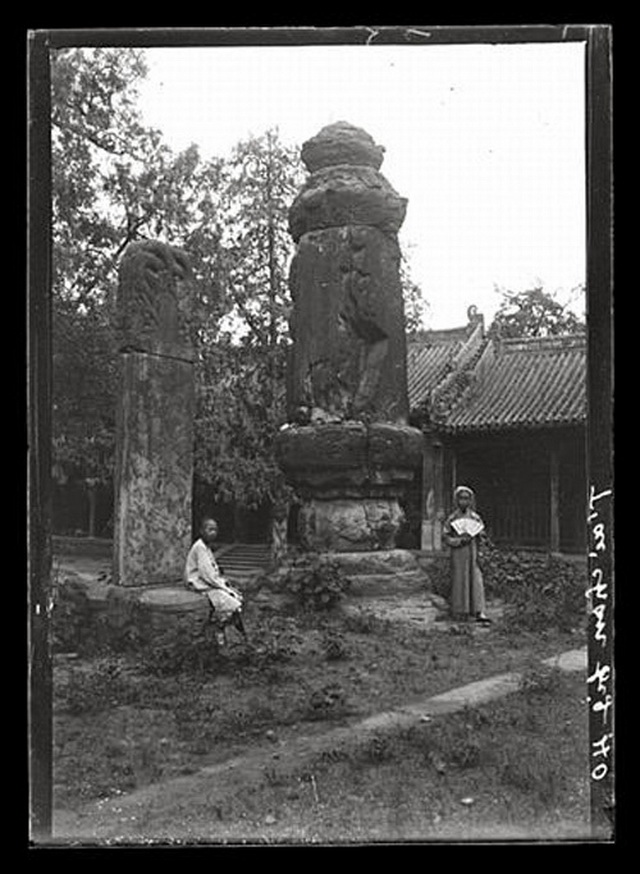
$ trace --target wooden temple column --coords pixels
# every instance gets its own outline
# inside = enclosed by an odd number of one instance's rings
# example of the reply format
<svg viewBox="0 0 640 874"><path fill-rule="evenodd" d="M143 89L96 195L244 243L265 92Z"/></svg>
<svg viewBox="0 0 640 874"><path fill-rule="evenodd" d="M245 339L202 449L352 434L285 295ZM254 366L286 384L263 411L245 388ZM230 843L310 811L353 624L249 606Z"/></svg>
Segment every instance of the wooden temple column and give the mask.
<svg viewBox="0 0 640 874"><path fill-rule="evenodd" d="M449 495L453 495L454 491L460 483L458 482L457 456L454 449L450 449L450 460L451 478L449 491Z"/></svg>
<svg viewBox="0 0 640 874"><path fill-rule="evenodd" d="M442 442L430 432L424 432L423 455L422 498L421 549L428 552L438 552L442 550L442 533L445 516L444 495L444 454Z"/></svg>
<svg viewBox="0 0 640 874"><path fill-rule="evenodd" d="M560 495L559 472L559 453L557 447L551 446L549 452L550 488L550 549L552 553L556 553L560 552Z"/></svg>

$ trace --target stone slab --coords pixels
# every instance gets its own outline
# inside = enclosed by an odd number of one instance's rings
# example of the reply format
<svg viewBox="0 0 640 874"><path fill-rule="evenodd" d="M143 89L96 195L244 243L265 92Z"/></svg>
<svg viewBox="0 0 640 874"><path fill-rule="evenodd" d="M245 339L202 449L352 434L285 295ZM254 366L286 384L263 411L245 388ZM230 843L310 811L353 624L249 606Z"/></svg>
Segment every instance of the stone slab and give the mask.
<svg viewBox="0 0 640 874"><path fill-rule="evenodd" d="M139 603L151 609L166 612L208 612L207 599L185 588L167 587L144 589L139 596Z"/></svg>
<svg viewBox="0 0 640 874"><path fill-rule="evenodd" d="M182 582L186 557L191 544L191 516L193 457L193 421L195 402L193 366L187 362L141 353L121 354L121 399L118 418L114 539L114 581L117 585L135 586Z"/></svg>
<svg viewBox="0 0 640 874"><path fill-rule="evenodd" d="M427 590L428 580L421 571L411 571L405 572L399 571L393 574L365 574L349 575L350 583L349 593L351 596L394 595L407 594Z"/></svg>
<svg viewBox="0 0 640 874"><path fill-rule="evenodd" d="M544 664L550 667L556 667L564 671L573 671L586 670L588 666L588 657L586 648L568 651L543 661Z"/></svg>
<svg viewBox="0 0 640 874"><path fill-rule="evenodd" d="M399 549L381 550L374 551L331 553L326 555L326 559L339 565L346 574L393 574L399 571L408 571L419 570L417 559L411 551Z"/></svg>

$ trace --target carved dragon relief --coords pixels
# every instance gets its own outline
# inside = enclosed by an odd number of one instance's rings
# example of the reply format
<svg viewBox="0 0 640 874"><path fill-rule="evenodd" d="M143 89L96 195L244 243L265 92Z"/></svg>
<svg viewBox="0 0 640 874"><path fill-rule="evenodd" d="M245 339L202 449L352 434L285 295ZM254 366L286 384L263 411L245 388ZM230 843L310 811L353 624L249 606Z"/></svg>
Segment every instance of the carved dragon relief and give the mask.
<svg viewBox="0 0 640 874"><path fill-rule="evenodd" d="M119 335L121 351L139 351L184 358L190 358L191 347L189 323L192 309L192 298L190 282L191 271L187 255L180 250L157 241L139 241L128 246L121 263L117 301Z"/></svg>

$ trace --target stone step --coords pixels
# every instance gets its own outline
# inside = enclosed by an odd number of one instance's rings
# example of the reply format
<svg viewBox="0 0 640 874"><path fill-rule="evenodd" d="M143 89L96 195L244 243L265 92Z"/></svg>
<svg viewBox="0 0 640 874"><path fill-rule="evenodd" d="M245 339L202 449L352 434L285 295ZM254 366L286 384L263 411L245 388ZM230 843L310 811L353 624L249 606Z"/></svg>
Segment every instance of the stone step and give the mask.
<svg viewBox="0 0 640 874"><path fill-rule="evenodd" d="M269 558L269 551L260 551L230 550L220 554L220 559L249 560L261 560Z"/></svg>
<svg viewBox="0 0 640 874"><path fill-rule="evenodd" d="M248 555L226 555L220 556L218 560L220 564L261 564L266 563L269 559L270 555Z"/></svg>
<svg viewBox="0 0 640 874"><path fill-rule="evenodd" d="M349 597L364 597L392 595L427 592L429 585L428 577L420 569L411 571L399 571L393 574L384 573L352 574L347 575L350 582Z"/></svg>
<svg viewBox="0 0 640 874"><path fill-rule="evenodd" d="M245 570L249 571L262 568L266 566L266 560L265 562L257 560L253 561L246 560L240 561L227 561L223 559L219 561L219 566L225 569L230 569Z"/></svg>
<svg viewBox="0 0 640 874"><path fill-rule="evenodd" d="M265 565L255 563L250 565L240 566L223 563L219 564L225 576L234 576L245 577L254 576L263 573L265 569Z"/></svg>
<svg viewBox="0 0 640 874"><path fill-rule="evenodd" d="M410 550L395 549L376 551L333 553L325 554L324 560L337 564L346 575L385 575L389 576L407 572L420 572L421 568L414 554Z"/></svg>
<svg viewBox="0 0 640 874"><path fill-rule="evenodd" d="M264 545L240 544L234 544L219 550L217 554L217 558L221 566L226 570L233 568L237 568L243 570L261 569L268 564L270 556L270 549Z"/></svg>
<svg viewBox="0 0 640 874"><path fill-rule="evenodd" d="M225 574L253 574L262 572L263 566L254 564L243 566L229 565L220 563L220 566Z"/></svg>
<svg viewBox="0 0 640 874"><path fill-rule="evenodd" d="M220 547L220 552L240 552L240 551L248 553L269 553L269 547L267 544L237 543L230 543L232 544L227 544Z"/></svg>

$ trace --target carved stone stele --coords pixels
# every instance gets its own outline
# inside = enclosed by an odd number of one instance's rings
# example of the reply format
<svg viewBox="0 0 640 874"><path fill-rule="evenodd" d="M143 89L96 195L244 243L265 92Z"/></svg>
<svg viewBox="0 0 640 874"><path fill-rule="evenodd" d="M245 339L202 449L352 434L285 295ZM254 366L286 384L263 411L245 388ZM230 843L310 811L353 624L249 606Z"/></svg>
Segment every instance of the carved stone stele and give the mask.
<svg viewBox="0 0 640 874"><path fill-rule="evenodd" d="M193 453L195 398L194 375L189 329L193 292L188 261L184 253L160 243L146 241L129 246L122 259L118 294L120 341L120 387L117 405L114 536L114 581L119 585L135 587L162 584L181 584L185 558L191 544Z"/></svg>

